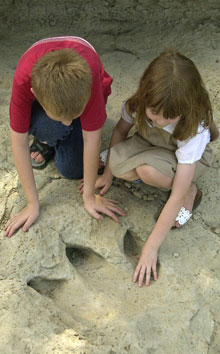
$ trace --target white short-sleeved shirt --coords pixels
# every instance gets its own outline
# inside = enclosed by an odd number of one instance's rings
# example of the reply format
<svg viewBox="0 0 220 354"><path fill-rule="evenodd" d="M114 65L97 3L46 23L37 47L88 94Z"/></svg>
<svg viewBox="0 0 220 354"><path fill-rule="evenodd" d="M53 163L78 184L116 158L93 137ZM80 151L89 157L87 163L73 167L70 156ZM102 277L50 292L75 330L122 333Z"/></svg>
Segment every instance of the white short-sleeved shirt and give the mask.
<svg viewBox="0 0 220 354"><path fill-rule="evenodd" d="M182 141L177 139L177 149L175 152L179 164L192 164L201 159L202 156L207 144L210 142L210 132L208 128L204 128L201 123L198 128L197 135L192 138L187 139ZM131 124L134 124L134 120L136 113L129 115L126 111L125 106L126 102L123 102L121 111L121 115L124 120ZM163 129L169 133L172 134L175 128L177 123L173 124L169 124L165 127ZM146 123L152 128L152 127L146 119Z"/></svg>

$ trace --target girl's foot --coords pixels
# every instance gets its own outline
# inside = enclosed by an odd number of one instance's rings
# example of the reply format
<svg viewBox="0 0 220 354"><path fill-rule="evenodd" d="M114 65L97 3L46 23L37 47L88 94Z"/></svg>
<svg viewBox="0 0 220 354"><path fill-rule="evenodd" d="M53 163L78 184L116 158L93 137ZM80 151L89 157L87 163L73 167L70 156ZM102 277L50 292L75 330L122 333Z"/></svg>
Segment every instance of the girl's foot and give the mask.
<svg viewBox="0 0 220 354"><path fill-rule="evenodd" d="M198 189L197 189L196 185L192 183L188 193L184 201L183 207L191 213L192 213L193 208ZM175 221L173 228L181 228L182 224L181 226L178 221Z"/></svg>

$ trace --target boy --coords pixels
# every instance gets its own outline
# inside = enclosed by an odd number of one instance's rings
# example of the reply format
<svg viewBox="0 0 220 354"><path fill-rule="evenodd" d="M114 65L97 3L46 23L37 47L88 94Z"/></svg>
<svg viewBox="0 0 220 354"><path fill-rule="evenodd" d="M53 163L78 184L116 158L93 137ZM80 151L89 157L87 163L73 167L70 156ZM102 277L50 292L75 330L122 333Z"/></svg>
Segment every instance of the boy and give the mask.
<svg viewBox="0 0 220 354"><path fill-rule="evenodd" d="M95 188L99 159L101 136L101 129L106 119L105 105L111 89L112 78L105 72L101 62L94 48L86 41L78 37L69 36L44 39L36 43L26 51L19 61L14 78L10 106L10 118L12 150L16 168L27 200L27 207L9 220L4 229L5 236L11 237L16 230L23 225L23 231L27 231L39 216L39 202L32 168L43 168L55 153L55 164L60 173L67 178L84 178L83 195L84 207L90 215L97 219L103 219L101 212L120 222L115 214L125 215L124 211L118 207L115 201L105 199L100 196L95 195ZM34 142L29 151L28 140L28 133L35 136Z"/></svg>

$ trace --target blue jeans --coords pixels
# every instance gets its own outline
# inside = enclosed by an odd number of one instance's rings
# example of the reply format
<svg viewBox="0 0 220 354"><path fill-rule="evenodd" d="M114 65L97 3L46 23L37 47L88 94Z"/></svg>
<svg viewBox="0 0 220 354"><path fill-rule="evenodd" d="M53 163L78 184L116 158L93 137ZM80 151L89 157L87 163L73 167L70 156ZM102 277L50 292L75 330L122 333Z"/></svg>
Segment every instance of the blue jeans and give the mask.
<svg viewBox="0 0 220 354"><path fill-rule="evenodd" d="M40 104L35 100L32 105L31 119L31 123L29 131L29 134L34 136L38 138L41 142L47 142L47 144L55 149L55 158L54 156L55 165L59 172L65 177L69 179L78 179L83 177L83 139L80 118L74 119L70 126L64 126L61 122L55 121L49 118Z"/></svg>

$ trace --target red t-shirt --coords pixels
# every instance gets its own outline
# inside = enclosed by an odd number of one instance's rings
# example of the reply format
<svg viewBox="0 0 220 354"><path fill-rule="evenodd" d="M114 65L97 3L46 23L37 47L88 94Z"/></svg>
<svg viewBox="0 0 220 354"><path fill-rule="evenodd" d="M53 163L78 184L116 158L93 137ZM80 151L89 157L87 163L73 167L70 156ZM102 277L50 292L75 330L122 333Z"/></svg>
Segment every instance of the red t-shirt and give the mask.
<svg viewBox="0 0 220 354"><path fill-rule="evenodd" d="M87 62L91 70L92 76L92 87L90 100L80 118L82 129L88 131L94 131L100 129L103 125L106 119L106 113L105 106L107 99L111 92L111 88L112 78L105 72L102 64L94 48L85 40L81 38L68 36L69 37L58 37L45 39L36 43L27 50L21 58L18 63L14 77L10 106L10 125L13 130L20 133L28 132L30 124L32 102L35 98L30 90L31 86L31 76L32 68L39 58L53 50L57 50L67 48L71 48L80 54Z"/></svg>

